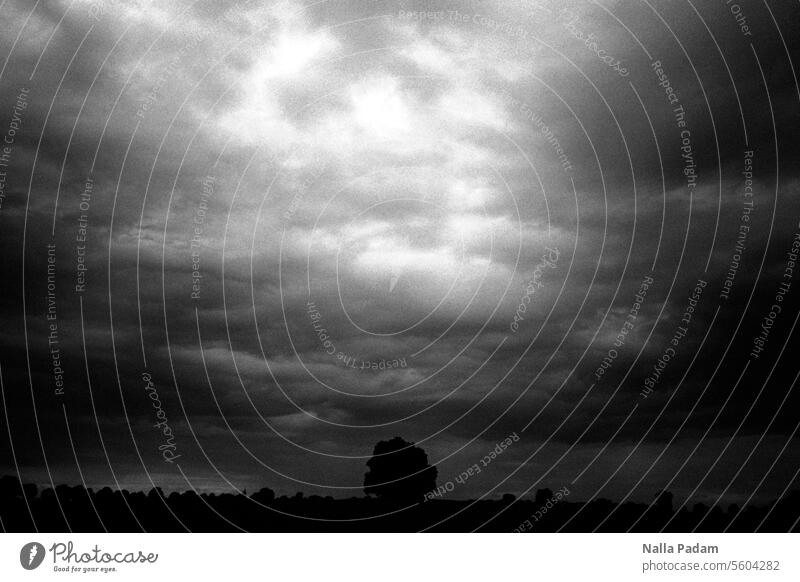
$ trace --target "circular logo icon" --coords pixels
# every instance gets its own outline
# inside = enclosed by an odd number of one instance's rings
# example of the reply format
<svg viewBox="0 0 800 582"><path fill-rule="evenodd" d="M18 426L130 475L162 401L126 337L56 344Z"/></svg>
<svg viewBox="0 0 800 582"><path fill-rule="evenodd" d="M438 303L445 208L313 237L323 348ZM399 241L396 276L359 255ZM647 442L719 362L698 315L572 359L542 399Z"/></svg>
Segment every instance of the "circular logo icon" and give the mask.
<svg viewBox="0 0 800 582"><path fill-rule="evenodd" d="M46 552L44 546L37 542L29 542L23 546L20 552L20 562L23 568L27 570L33 570L40 566L44 559Z"/></svg>

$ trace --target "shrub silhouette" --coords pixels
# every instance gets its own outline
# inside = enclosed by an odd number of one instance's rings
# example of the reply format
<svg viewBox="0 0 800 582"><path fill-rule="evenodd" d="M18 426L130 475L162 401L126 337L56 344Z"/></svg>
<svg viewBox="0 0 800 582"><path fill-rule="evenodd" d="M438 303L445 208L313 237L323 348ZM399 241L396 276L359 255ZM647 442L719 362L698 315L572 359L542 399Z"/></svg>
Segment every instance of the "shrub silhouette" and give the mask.
<svg viewBox="0 0 800 582"><path fill-rule="evenodd" d="M395 437L390 440L378 442L374 448L372 457L367 463L368 470L364 478L364 493L369 496L375 496L382 501L400 505L421 502L424 498L425 493L436 489L437 469L429 464L427 455L423 449L399 437Z"/></svg>
<svg viewBox="0 0 800 582"><path fill-rule="evenodd" d="M264 487L259 490L251 495L250 498L260 504L265 505L271 505L275 499L275 495L274 491L268 488Z"/></svg>

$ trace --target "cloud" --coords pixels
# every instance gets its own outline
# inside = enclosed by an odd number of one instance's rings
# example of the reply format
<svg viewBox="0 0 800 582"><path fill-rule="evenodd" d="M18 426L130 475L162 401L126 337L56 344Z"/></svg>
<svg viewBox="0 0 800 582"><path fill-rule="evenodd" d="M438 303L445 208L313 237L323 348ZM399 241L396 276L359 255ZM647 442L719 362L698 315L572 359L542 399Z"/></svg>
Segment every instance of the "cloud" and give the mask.
<svg viewBox="0 0 800 582"><path fill-rule="evenodd" d="M7 2L2 18L7 31L23 30L0 84L0 135L4 135L21 85L31 90L0 207L4 281L3 375L13 434L33 439L35 404L49 458L65 455L62 401L53 395L46 244L56 244L58 335L67 385L64 403L99 483L108 476L96 434L99 424L118 464L133 476L139 466L131 436L119 428L129 417L136 437L148 442L152 413L138 383L142 370L152 371L186 453L186 467L208 483L220 483L196 448L195 436L243 482L265 481L284 491L355 482L374 441L402 432L456 474L478 451L537 419L503 466L509 490L519 491L576 444L552 479L568 481L616 434L591 480L597 487L645 434L631 473L611 486L620 496L682 425L679 442L710 432L748 443L768 426L771 452L792 427L780 402L793 378L789 365L750 364L760 375L741 384L735 400L722 407L783 272L796 228L795 89L782 46L769 31L755 47L768 87L747 43L741 43L722 8L702 7L724 51L720 56L701 21L671 5L658 8L678 31L691 63L651 9L629 2L573 6L582 24L608 52L622 57L632 76L621 78L542 7L525 2L464 2L457 12L425 23L361 3L314 5L252 2L187 7L122 1L99 12L96 3L57 3L32 10L25 2ZM638 390L669 343L695 282L702 276L709 281L695 321L657 391L643 401ZM687 189L680 128L639 42L669 71L687 113L699 182ZM755 151L755 208L731 298L718 298L742 225L744 150ZM614 345L645 275L655 280L624 346ZM88 218L86 291L76 294L78 219ZM787 309L770 340L773 358L790 335L792 315ZM653 472L663 481L689 446L684 444ZM601 383L592 378L611 348L619 351ZM43 475L41 454L28 452L24 470ZM771 30L769 13L752 7L754 28ZM558 264L543 272L538 267L548 249L558 249ZM87 176L95 183L88 206L81 204ZM763 413L744 416L758 394ZM528 464L525 459L543 442L550 443ZM736 94L748 124L745 141ZM610 12L639 35L632 39ZM175 481L164 466L157 478ZM713 463L711 453L690 466ZM792 55L798 42L786 37Z"/></svg>

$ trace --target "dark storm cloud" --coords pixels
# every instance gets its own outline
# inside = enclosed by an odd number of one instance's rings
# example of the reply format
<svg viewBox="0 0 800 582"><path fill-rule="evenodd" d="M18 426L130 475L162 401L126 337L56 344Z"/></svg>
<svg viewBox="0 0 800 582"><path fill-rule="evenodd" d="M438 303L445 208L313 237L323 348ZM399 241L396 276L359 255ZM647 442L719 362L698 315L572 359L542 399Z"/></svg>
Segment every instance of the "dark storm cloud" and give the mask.
<svg viewBox="0 0 800 582"><path fill-rule="evenodd" d="M797 87L766 7L747 7L753 36L744 38L723 4L698 7L720 49L689 5L630 2L566 6L573 14L533 10L525 3L460 3L457 21L442 4L443 17L419 22L413 5L326 3L306 12L298 5L255 2L160 5L124 1L101 11L91 2L37 7L12 53L11 46L31 7L13 1L2 17L8 61L0 90L0 110L8 121L21 87L31 88L0 213L4 280L3 380L14 441L38 443L31 391L49 461L68 479L74 477L62 401L69 413L71 435L92 483L109 480L97 428L124 483L149 485L140 475L139 453L156 480L181 489L185 484L173 466L163 463L141 372L151 370L190 478L211 488L226 486L209 461L237 485L269 484L279 490L355 494L374 442L398 433L421 443L444 474L457 473L514 430L523 435L490 478L458 494L477 496L516 470L502 490L523 491L575 444L547 481L570 481L599 453L585 489L590 496L640 442L608 496L624 495L675 436L675 443L652 472L646 494L668 480L706 430L710 438L678 478L688 490L695 486L686 474L705 469L734 434L731 467L742 461L769 425L761 451L777 451L794 428L783 399L794 376L785 362L763 383L797 313L787 303L763 357L752 362L732 401L727 399L779 284L797 225L797 171L790 132L797 121ZM729 300L719 296L740 232L745 150L753 150L754 208L742 261ZM54 394L47 308L47 244L56 244L58 343L65 371L64 396ZM644 399L639 392L675 333L698 278L708 281L687 334L653 393ZM688 189L681 128L651 65L660 60L686 114L697 187ZM647 275L654 280L629 336L601 381L596 377ZM547 247L559 249L557 264L539 271L542 280L514 334L509 326ZM621 77L569 32L571 18L609 54L620 56L630 74ZM40 448L18 448L19 462L32 478L43 480ZM85 228L86 290L76 294L81 229ZM775 19L786 23L793 9L775 6ZM797 40L784 33L790 54L797 55ZM638 35L631 39L610 13ZM655 9L679 37L673 39Z"/></svg>

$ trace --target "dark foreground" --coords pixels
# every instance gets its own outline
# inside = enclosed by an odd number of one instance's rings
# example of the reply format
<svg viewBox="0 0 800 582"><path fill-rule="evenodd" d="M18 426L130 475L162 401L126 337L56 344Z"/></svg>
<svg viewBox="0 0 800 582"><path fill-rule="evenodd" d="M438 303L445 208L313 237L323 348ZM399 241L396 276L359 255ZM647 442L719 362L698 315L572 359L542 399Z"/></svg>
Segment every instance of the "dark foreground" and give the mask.
<svg viewBox="0 0 800 582"><path fill-rule="evenodd" d="M434 499L402 507L369 497L342 499L314 496L275 497L269 489L263 489L253 495L177 493L163 494L158 488L147 493L103 488L98 491L64 485L42 490L31 484L22 485L14 477L3 477L0 481L0 515L2 530L10 532L141 532L165 532L186 531L209 532L247 531L265 532L304 531L339 532L394 531L585 532L663 531L678 532L778 532L797 531L800 514L800 491L794 491L777 502L742 508L732 505L722 508L697 504L691 507L675 507L670 493L662 494L653 504L629 503L617 504L602 498L588 503L574 502L549 490L539 490L535 499L516 499L509 494L498 500L471 501Z"/></svg>

